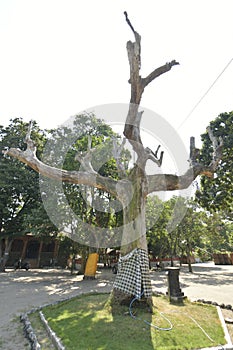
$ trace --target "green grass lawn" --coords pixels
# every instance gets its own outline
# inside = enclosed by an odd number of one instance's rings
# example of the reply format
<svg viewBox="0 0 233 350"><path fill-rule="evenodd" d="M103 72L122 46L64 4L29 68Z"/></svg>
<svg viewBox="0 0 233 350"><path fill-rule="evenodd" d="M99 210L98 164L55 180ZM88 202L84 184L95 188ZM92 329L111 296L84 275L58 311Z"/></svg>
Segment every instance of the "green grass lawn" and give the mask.
<svg viewBox="0 0 233 350"><path fill-rule="evenodd" d="M149 314L145 309L133 304L133 312L136 318L131 317L127 307L120 307L119 312L113 315L109 300L109 294L93 294L78 297L66 302L43 309L43 312L48 321L50 326L57 334L61 339L67 350L145 350L154 349L158 350L189 349L195 349L225 344L224 335L218 316L216 308L211 305L205 305L194 303L186 301L182 306L170 304L165 297L153 297L155 308L153 314ZM163 315L170 320L173 326L172 330L168 331L157 330L153 326L146 323L144 321L163 328L169 328L169 322L163 318Z"/></svg>

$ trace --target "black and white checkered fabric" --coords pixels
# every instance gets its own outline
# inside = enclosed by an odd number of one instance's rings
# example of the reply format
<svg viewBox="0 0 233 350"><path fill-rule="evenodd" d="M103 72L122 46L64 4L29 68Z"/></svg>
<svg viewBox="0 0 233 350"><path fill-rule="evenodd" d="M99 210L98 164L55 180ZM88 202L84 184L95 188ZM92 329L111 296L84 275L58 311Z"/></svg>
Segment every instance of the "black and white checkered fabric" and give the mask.
<svg viewBox="0 0 233 350"><path fill-rule="evenodd" d="M118 271L114 285L114 288L118 289L127 294L132 295L139 299L140 299L142 295L142 290L144 296L148 297L152 296L151 280L149 274L149 264L148 253L144 250L137 248L125 256L124 256L119 259L118 267Z"/></svg>

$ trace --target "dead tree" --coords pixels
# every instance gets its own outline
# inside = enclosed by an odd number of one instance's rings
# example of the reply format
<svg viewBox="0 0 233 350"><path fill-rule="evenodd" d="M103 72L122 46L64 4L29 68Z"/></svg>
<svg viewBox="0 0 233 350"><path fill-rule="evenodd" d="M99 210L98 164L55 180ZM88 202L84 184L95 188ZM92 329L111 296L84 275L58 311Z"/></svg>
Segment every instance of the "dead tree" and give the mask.
<svg viewBox="0 0 233 350"><path fill-rule="evenodd" d="M131 87L131 95L129 107L124 129L124 135L137 155L136 161L128 175L124 173L119 161L118 153L115 149L116 162L124 179L119 182L109 177L104 177L94 171L92 166L91 150L87 152L84 158L79 160L82 165L82 171L68 171L49 166L39 160L36 155L36 146L30 138L30 129L26 138L27 147L26 151L14 148L8 149L5 153L23 162L44 176L66 182L91 186L108 192L120 200L123 207L123 216L124 224L121 248L121 261L114 287L114 294L116 299L121 301L133 295L139 298L143 295L149 302L152 294L149 273L149 266L147 249L145 215L145 208L146 198L151 192L180 190L188 187L198 175L212 176L221 157L222 143L217 140L209 129L210 138L213 144L213 158L210 164L201 164L196 153L194 137L190 141L190 151L189 168L183 175L161 174L147 175L145 169L148 160L152 160L157 168L161 166L164 152L159 153L159 148L154 152L147 147L143 146L140 133L140 122L143 114L139 110L140 102L145 88L155 79L163 74L168 72L179 63L173 60L154 70L146 77L142 78L140 74L141 62L141 37L134 29L125 11L126 21L134 33L135 42L127 41L127 48L130 70L130 76L129 83Z"/></svg>

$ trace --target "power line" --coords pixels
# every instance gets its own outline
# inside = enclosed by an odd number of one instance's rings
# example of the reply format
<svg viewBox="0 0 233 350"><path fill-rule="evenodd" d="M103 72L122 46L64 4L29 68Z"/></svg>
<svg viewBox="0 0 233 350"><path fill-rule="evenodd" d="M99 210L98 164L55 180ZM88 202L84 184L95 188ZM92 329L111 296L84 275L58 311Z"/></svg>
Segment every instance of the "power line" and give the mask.
<svg viewBox="0 0 233 350"><path fill-rule="evenodd" d="M179 126L178 129L184 124L191 115L201 102L206 96L216 83L219 79L229 66L233 60L233 58L231 58L231 59L224 68L214 81L203 95L194 106L183 121Z"/></svg>

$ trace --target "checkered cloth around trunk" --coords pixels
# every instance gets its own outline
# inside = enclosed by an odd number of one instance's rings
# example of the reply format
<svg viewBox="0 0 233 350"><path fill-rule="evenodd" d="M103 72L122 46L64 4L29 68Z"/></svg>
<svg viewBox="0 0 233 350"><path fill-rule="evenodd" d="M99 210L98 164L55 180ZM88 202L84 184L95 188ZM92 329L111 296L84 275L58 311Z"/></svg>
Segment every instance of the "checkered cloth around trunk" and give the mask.
<svg viewBox="0 0 233 350"><path fill-rule="evenodd" d="M127 294L132 295L139 299L140 299L142 295L142 291L144 292L143 295L146 297L151 297L152 295L151 281L149 275L149 264L148 253L144 250L137 248L125 256L124 256L119 259L118 267L118 271L114 285L114 288L118 289Z"/></svg>

